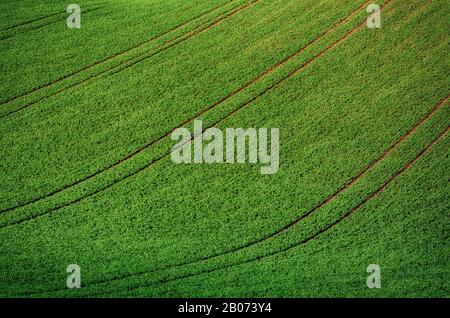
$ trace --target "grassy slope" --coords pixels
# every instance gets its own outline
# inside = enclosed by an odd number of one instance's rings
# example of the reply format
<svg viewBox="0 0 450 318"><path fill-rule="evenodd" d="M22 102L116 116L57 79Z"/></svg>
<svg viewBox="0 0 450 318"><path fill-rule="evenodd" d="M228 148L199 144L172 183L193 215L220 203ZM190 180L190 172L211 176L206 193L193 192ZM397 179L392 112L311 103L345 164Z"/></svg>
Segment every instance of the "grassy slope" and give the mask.
<svg viewBox="0 0 450 318"><path fill-rule="evenodd" d="M277 177L261 177L256 166L249 171L248 167L188 166L175 167L167 160L142 174L78 205L18 226L0 230L5 254L0 266L9 274L4 279L4 286L20 290L64 286L65 265L73 261L82 265L85 283L159 267L163 264L176 264L186 259L193 259L235 246L275 230L305 211L348 180L376 157L429 110L438 99L446 96L448 74L438 61L446 61L445 11L440 11L439 1L426 5L426 1L396 1L383 30L377 33L366 30L358 32L342 45L251 106L219 126L249 126L282 127L282 169ZM209 289L196 287L196 279L142 292L158 294L180 294L182 290L190 290L196 294L212 294L215 275L205 277ZM341 200L343 206L352 204L401 166L402 162L391 160L386 169L374 174L361 189ZM267 289L255 287L246 293L262 295L267 290L273 295L312 295L317 288L306 289L288 284L275 284L284 277L282 271ZM406 148L405 159L425 145L440 130L448 124L446 109L433 118L434 128L418 135L416 142ZM127 285L136 286L177 272L158 273L133 280L107 285L119 290ZM325 245L315 257L325 264L336 257ZM305 229L324 225L335 215L332 208ZM258 248L240 255L219 259L217 263L240 260L258 253ZM262 247L261 251L282 245L294 238L281 238ZM245 294L245 291L219 289L221 295ZM396 289L385 290L385 295L400 293L403 285L397 282ZM270 264L262 266L262 271L274 269ZM413 4L421 8L420 12L412 13ZM229 280L241 273L238 269L229 276ZM435 286L425 292L437 294ZM30 282L27 267L35 278ZM441 262L436 262L433 269L438 271ZM355 289L354 294L365 293L353 285ZM198 268L209 268L212 264L202 264ZM204 53L211 56L214 46ZM298 62L308 59L308 52ZM289 257L285 266L292 266ZM310 278L320 272L313 270ZM163 58L172 57L169 51ZM378 98L371 98L375 90ZM336 292L330 287L328 294ZM422 54L427 51L426 59Z"/></svg>

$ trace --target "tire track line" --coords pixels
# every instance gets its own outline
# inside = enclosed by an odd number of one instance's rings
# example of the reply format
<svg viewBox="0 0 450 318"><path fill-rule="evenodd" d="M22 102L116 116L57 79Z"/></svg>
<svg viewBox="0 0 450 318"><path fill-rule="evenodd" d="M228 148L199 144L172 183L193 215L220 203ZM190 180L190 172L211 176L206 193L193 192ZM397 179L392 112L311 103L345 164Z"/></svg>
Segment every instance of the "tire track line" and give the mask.
<svg viewBox="0 0 450 318"><path fill-rule="evenodd" d="M22 34L38 30L44 27L55 23L62 22L65 20L61 20L57 19L59 20L50 21L46 23L35 26L28 29L22 30L0 38L0 41L8 39L16 36ZM84 11L81 12L84 14L86 14L97 10L102 8L104 7L95 7L97 8L87 9ZM4 103L0 103L1 106ZM65 13L60 13L61 15Z"/></svg>
<svg viewBox="0 0 450 318"><path fill-rule="evenodd" d="M212 12L220 9L233 2L238 0L231 0L223 4L217 6L205 12L179 24L174 27L173 28L156 35L123 51L114 54L98 61L94 63L83 67L69 74L63 76L57 79L50 82L37 87L22 94L8 99L0 102L0 106L14 101L18 99L22 98L48 87L52 86L62 81L70 78L92 68L96 66L101 65L118 57L122 56L130 52L164 36L170 33L174 32L178 30L184 26L207 15ZM29 104L30 106L44 99L49 98L47 97L34 102ZM9 115L10 114L3 115L0 119ZM28 107L27 104L21 108Z"/></svg>
<svg viewBox="0 0 450 318"><path fill-rule="evenodd" d="M188 274L173 278L161 280L150 284L124 290L126 292L130 292L141 288L150 287L154 285L160 285L180 280L214 272L221 270L251 263L263 259L283 253L285 253L296 247L303 245L317 238L322 234L332 229L343 221L347 219L359 209L382 193L390 184L413 166L418 161L437 143L441 140L450 129L449 125L441 133L416 156L410 161L387 180L383 185L373 192L356 206L349 210L341 217L334 222L321 229L315 234L299 242L291 244L277 251L273 251L236 264L230 264L192 274ZM100 295L107 295L105 294L97 294Z"/></svg>
<svg viewBox="0 0 450 318"><path fill-rule="evenodd" d="M83 178L66 185L46 195L13 207L0 211L0 215L13 210L27 206L55 195L67 189L77 185L119 165L126 161L143 152L147 149L167 138L176 129L192 122L196 119L225 102L246 89L293 59L312 46L325 36L329 34L348 21L364 7L364 6L371 1L369 0L350 13L347 17L343 18L329 29L303 47L281 61L274 65L264 72L238 89L230 93L221 99L195 114L194 116L183 121L176 127L171 129L156 139L146 144L142 147L138 149L112 164L89 175Z"/></svg>
<svg viewBox="0 0 450 318"><path fill-rule="evenodd" d="M260 0L253 0L238 8L233 8L237 10L231 11L231 14L227 15L209 25L203 29L198 29L193 31L193 34L186 38L182 39L178 42L172 43L163 49L164 50L168 49L174 46L184 42L196 35L201 34L206 31L218 25L227 19L227 18L235 15L246 9L250 8L260 2ZM114 75L131 67L152 57L158 53L147 56L141 56L137 57L134 61L130 60L130 64L126 66L122 69L113 70L108 76ZM184 36L181 36L175 39L178 40ZM119 67L123 65L122 63Z"/></svg>
<svg viewBox="0 0 450 318"><path fill-rule="evenodd" d="M34 19L35 20L28 21L11 26L0 30L0 32L3 32L26 25L39 21L52 17L57 15L61 15L65 12L57 12L59 13L54 13L49 15Z"/></svg>

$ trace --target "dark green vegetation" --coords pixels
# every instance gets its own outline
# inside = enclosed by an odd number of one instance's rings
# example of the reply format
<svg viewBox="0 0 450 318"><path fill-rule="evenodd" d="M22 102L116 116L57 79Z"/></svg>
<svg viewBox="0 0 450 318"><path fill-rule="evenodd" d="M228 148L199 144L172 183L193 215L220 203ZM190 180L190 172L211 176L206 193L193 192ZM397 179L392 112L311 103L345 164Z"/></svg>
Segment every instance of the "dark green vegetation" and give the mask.
<svg viewBox="0 0 450 318"><path fill-rule="evenodd" d="M379 0L382 9L382 29L365 28L368 1L266 0L185 1L181 0L82 1L82 29L70 30L65 25L65 1L2 1L0 30L1 68L0 135L2 152L0 194L0 296L395 296L448 296L450 288L449 195L449 70L449 4L443 0ZM192 127L193 119L202 119L205 127L280 127L280 171L274 175L260 175L258 165L174 165L167 154L174 142L167 135L178 126ZM74 263L81 266L82 289L66 289L66 266ZM380 264L382 271L382 289L366 288L367 265Z"/></svg>

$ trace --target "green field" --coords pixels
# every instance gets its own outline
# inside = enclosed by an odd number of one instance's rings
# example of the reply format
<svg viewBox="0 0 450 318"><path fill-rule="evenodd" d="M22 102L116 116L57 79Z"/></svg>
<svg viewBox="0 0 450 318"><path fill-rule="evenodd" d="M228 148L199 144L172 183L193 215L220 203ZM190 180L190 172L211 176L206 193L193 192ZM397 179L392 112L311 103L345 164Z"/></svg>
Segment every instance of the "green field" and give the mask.
<svg viewBox="0 0 450 318"><path fill-rule="evenodd" d="M450 121L450 6L447 0L164 0L80 0L81 28L69 29L66 24L68 1L3 0L0 5L1 84L0 89L0 176L0 297L450 297L450 141L448 132ZM182 126L193 130L194 120L202 120L204 128L280 128L280 165L277 174L262 175L259 164L176 164L171 161L172 131ZM381 7L381 29L368 29L366 7L373 2ZM66 284L68 264L81 266L81 288L69 289ZM381 288L367 288L368 265L377 264L381 269Z"/></svg>

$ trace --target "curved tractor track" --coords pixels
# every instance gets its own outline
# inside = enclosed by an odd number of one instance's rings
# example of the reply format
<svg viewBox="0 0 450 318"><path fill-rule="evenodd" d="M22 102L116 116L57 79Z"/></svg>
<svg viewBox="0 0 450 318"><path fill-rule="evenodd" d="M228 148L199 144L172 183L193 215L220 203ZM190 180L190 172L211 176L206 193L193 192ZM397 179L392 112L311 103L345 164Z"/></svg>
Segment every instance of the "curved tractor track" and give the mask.
<svg viewBox="0 0 450 318"><path fill-rule="evenodd" d="M58 95L68 90L92 80L96 79L105 74L112 75L118 72L107 73L119 69L119 71L126 69L148 58L152 57L209 29L226 19L255 4L261 0L253 0L248 3L236 6L196 26L191 30L168 41L163 44L155 46L149 51L141 53L131 59L121 62L117 65L107 68L91 76L87 77L47 95L25 104L7 113L0 116L0 120L7 117L26 109L40 102ZM112 55L76 71L17 96L1 102L0 106L17 100L21 98L26 97L43 89L51 87L63 81L74 77L97 66L104 64L128 53L164 36L175 32L184 26L207 15L212 12L238 0L231 0L231 1L216 7L200 15L178 25L174 28L157 35L126 50ZM156 52L148 54L156 49ZM125 65L123 69L119 68Z"/></svg>

